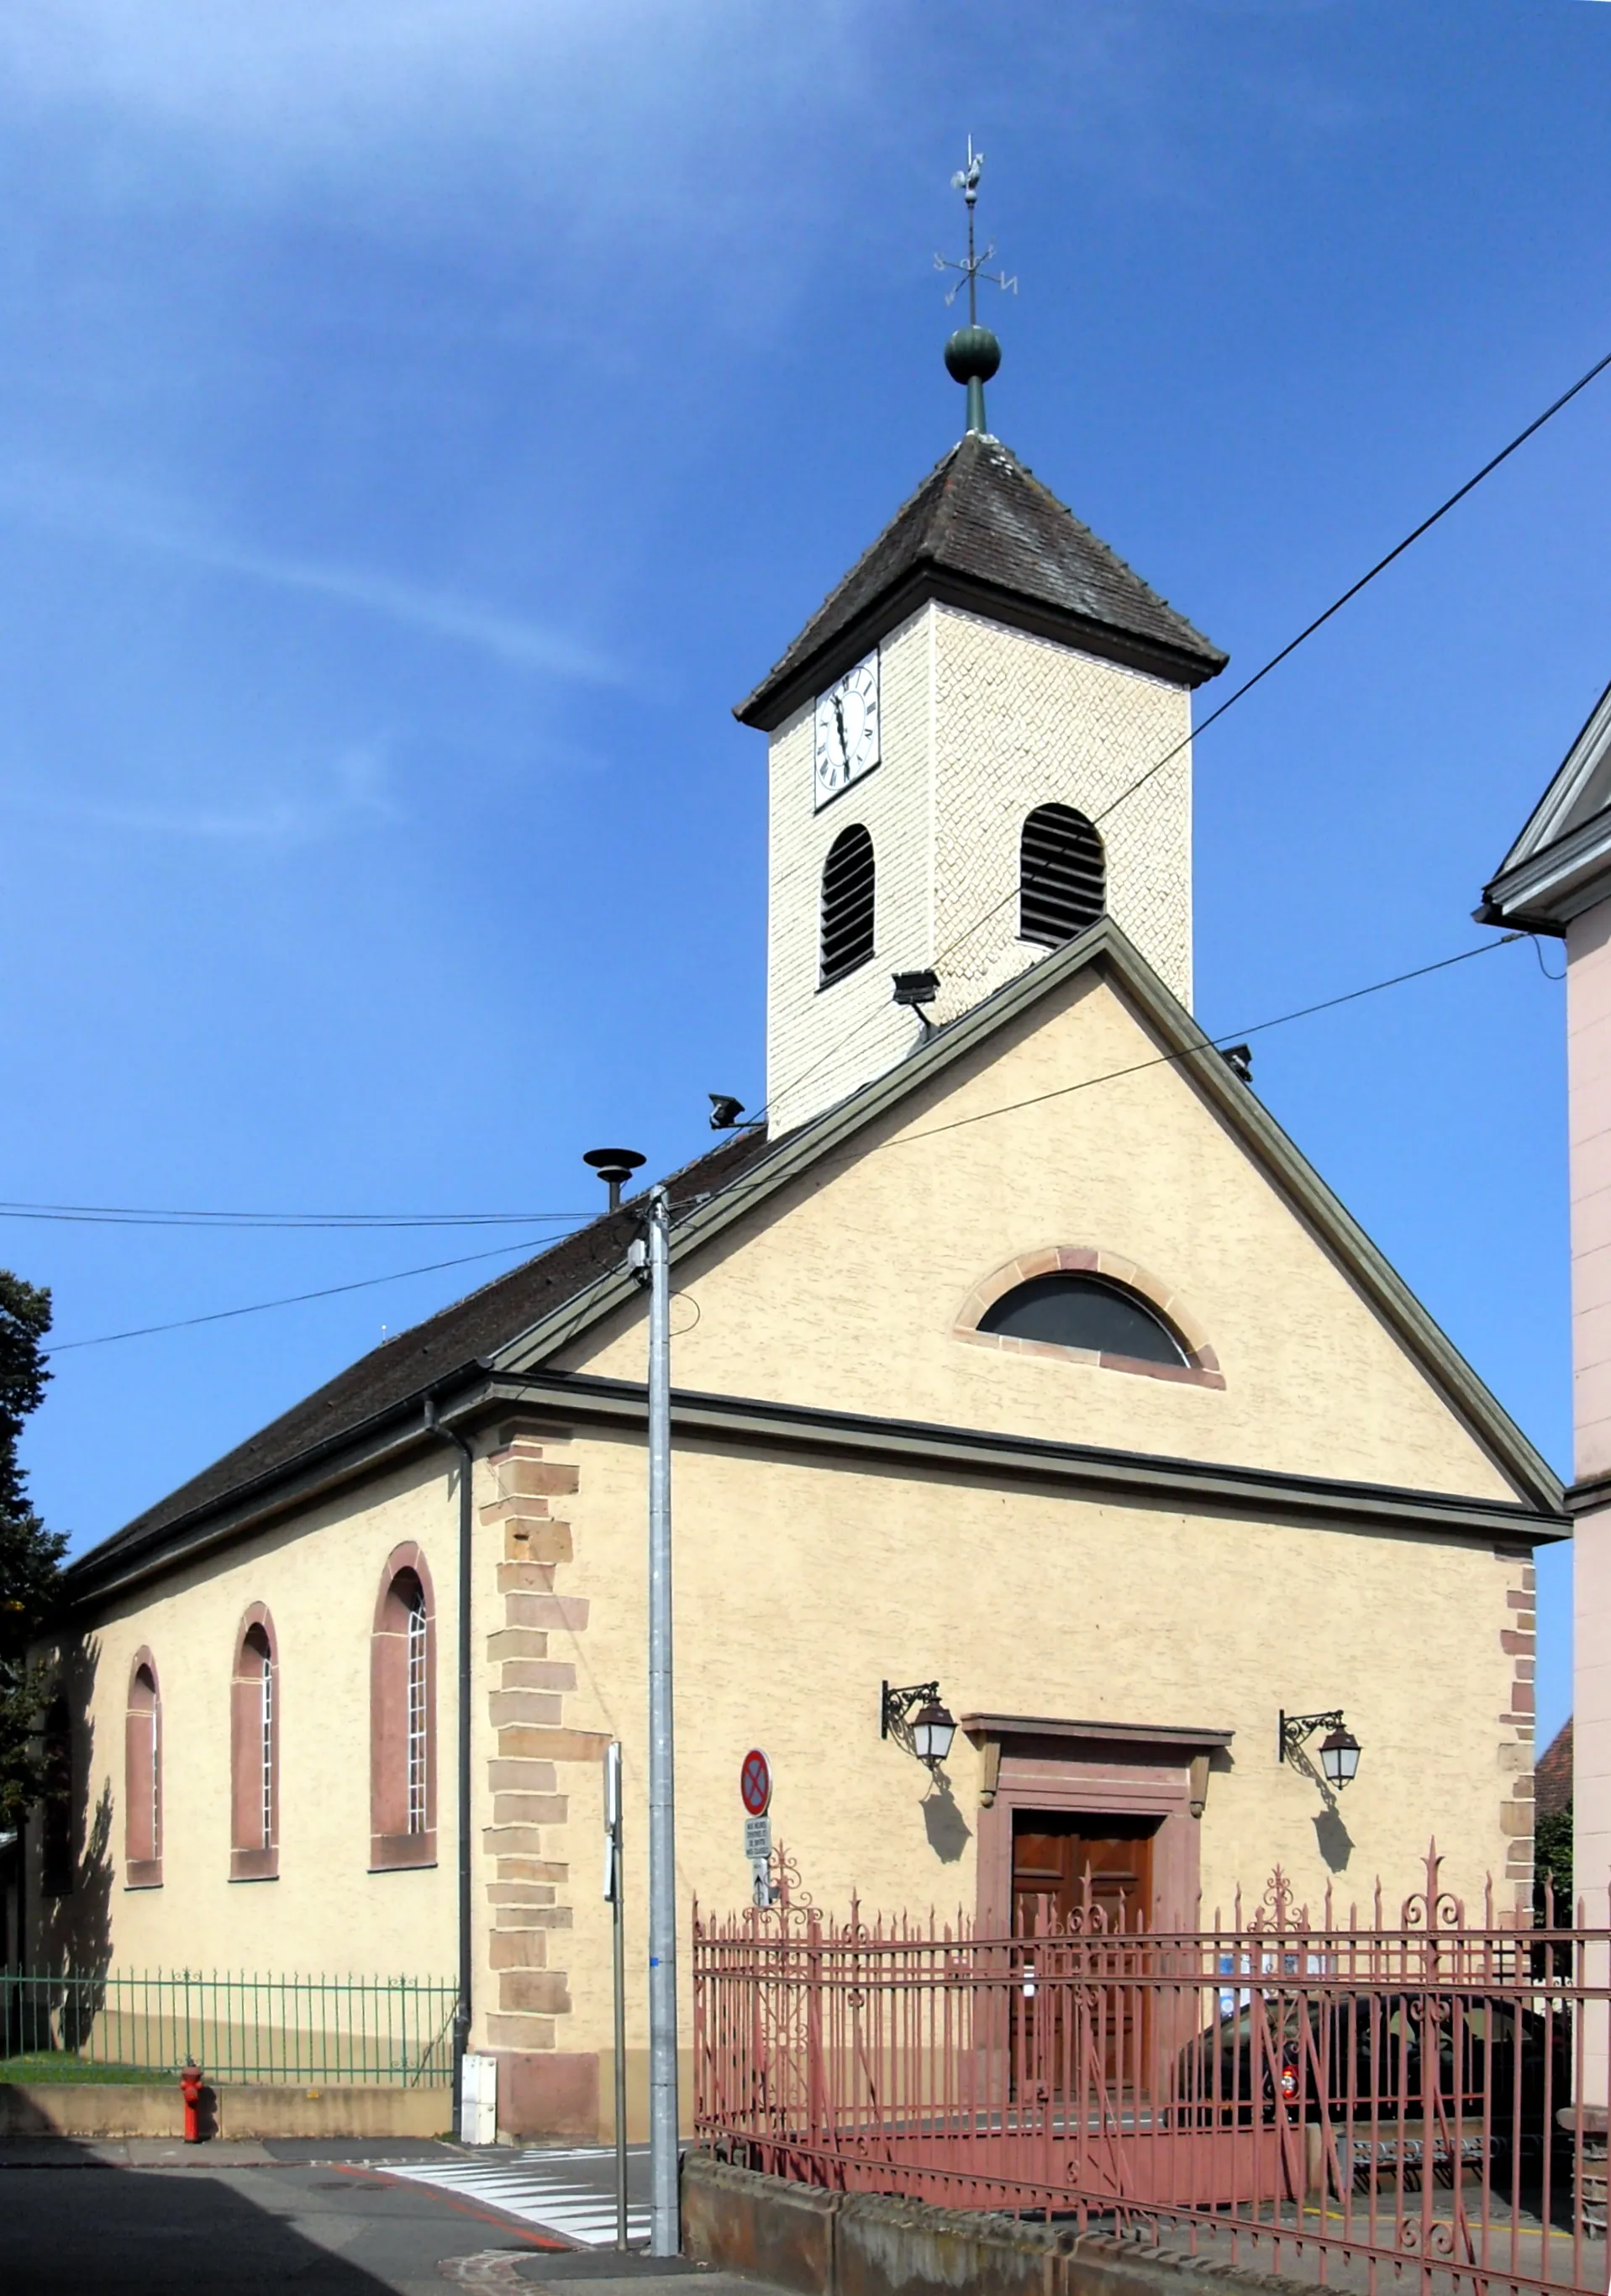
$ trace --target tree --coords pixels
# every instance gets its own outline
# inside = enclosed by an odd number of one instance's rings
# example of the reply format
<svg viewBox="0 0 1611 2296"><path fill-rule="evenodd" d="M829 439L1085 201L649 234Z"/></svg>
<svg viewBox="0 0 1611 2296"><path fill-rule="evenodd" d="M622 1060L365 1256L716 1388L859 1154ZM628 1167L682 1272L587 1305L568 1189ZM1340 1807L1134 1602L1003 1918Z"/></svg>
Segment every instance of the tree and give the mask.
<svg viewBox="0 0 1611 2296"><path fill-rule="evenodd" d="M1573 1808L1569 1800L1562 1810L1540 1816L1535 1821L1534 1847L1535 1874L1535 1919L1542 1923L1545 1905L1544 1888L1546 1876L1553 1891L1555 1927L1571 1927L1573 1923Z"/></svg>
<svg viewBox="0 0 1611 2296"><path fill-rule="evenodd" d="M51 1292L0 1268L0 1829L10 1830L39 1798L45 1784L45 1749L37 1730L47 1689L43 1668L29 1663L29 1652L53 1612L66 1538L49 1531L29 1502L26 1475L18 1459L18 1444L25 1420L41 1403L50 1374L42 1345L52 1321Z"/></svg>

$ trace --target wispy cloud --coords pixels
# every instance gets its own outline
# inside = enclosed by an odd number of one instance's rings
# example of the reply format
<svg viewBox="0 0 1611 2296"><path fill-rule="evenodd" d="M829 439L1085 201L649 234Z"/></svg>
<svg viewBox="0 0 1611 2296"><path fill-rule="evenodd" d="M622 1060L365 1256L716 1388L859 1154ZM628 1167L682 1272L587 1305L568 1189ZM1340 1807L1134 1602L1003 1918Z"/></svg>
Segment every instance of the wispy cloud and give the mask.
<svg viewBox="0 0 1611 2296"><path fill-rule="evenodd" d="M585 683L617 683L620 671L601 652L562 631L480 603L369 570L243 546L209 530L201 521L173 504L70 473L37 467L0 472L0 514L154 553L229 577L313 596L453 644L473 648L519 668Z"/></svg>
<svg viewBox="0 0 1611 2296"><path fill-rule="evenodd" d="M91 794L64 798L23 784L0 785L0 807L25 818L184 841L258 848L291 847L323 841L367 824L396 820L399 810L389 793L385 759L376 748L351 748L334 756L325 771L298 788L269 793L254 802L223 807L207 800L151 805Z"/></svg>
<svg viewBox="0 0 1611 2296"><path fill-rule="evenodd" d="M151 530L121 537L240 578L321 597L454 643L476 648L517 666L585 682L613 683L618 672L601 653L558 631L502 613L476 603L356 570L240 549L178 530Z"/></svg>
<svg viewBox="0 0 1611 2296"><path fill-rule="evenodd" d="M697 291L702 323L750 327L756 308L792 302L843 185L811 164L826 134L855 168L887 127L888 50L904 19L928 13L920 0L820 0L778 13L735 0L8 0L0 12L0 118L83 155L83 164L51 196L94 202L109 171L132 210L184 205L211 234L236 210L315 213L324 225L412 245L453 245L476 265L529 262L531 293L606 337L618 326L622 275L632 271L634 292L685 308Z"/></svg>

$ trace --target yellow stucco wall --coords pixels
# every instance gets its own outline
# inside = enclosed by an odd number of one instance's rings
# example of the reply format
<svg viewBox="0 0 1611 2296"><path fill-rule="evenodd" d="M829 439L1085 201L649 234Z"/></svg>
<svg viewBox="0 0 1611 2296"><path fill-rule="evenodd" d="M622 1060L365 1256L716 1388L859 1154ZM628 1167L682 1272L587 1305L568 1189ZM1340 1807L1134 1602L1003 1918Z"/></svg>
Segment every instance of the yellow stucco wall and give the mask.
<svg viewBox="0 0 1611 2296"><path fill-rule="evenodd" d="M1302 1472L1495 1497L1515 1494L1377 1314L1180 1070L1167 1062L1116 989L1089 971L868 1132L675 1274L682 1295L675 1378L689 1388ZM1129 1257L1177 1293L1215 1350L1226 1383L1221 1391L959 1342L953 1324L973 1285L1015 1256L1047 1244L1095 1247ZM568 1366L629 1378L643 1376L640 1310L567 1353Z"/></svg>
<svg viewBox="0 0 1611 2296"><path fill-rule="evenodd" d="M451 1751L456 1728L456 1513L445 1448L372 1488L344 1495L124 1600L100 1617L87 1643L88 1728L78 1749L90 1816L110 1796L110 1911L113 1965L121 1969L200 1966L252 1971L453 1976L456 1964ZM382 1569L394 1546L417 1541L431 1571L436 1608L438 1863L433 1869L370 1874L370 1640ZM230 1682L242 1614L258 1601L270 1608L278 1647L280 1873L274 1881L230 1881ZM124 1713L131 1666L139 1648L149 1647L159 1672L162 1740L162 1887L134 1890L124 1887ZM97 1880L81 1870L76 1896L59 1909L68 1925L92 1923Z"/></svg>
<svg viewBox="0 0 1611 2296"><path fill-rule="evenodd" d="M1208 1907L1284 1866L1313 1901L1326 1882L1317 1789L1274 1756L1276 1711L1343 1705L1365 1751L1339 1814L1353 1844L1338 1886L1402 1897L1435 1830L1449 1885L1472 1896L1504 1874L1519 1814L1503 1807L1531 1757L1510 1706L1520 1669L1501 1635L1529 1612L1525 1562L1481 1540L1284 1523L1185 1505L1111 1505L976 1470L942 1473L680 1439L675 1462L680 1898L731 1906L746 1889L736 1777L744 1747L759 1739L777 1768L776 1829L820 1904L972 1911L980 1821L978 1751L959 1735L937 1829L919 1766L878 1734L879 1681L938 1678L951 1709L1234 1731L1197 1834ZM742 1226L677 1267L674 1379L682 1387L1457 1493L1506 1496L1499 1471L1228 1128L1157 1049L1115 987L1087 972ZM109 1895L117 1964L453 1973L455 1505L451 1458L440 1447L111 1607L94 1622L90 1800L109 1790L120 1860L123 1705L132 1653L148 1644L160 1669L164 1739L164 1888ZM525 1451L494 1421L478 1431L476 1488L474 1769L478 2039L569 2061L572 2083L609 2041L608 1920L600 1895L600 1742L626 1744L631 2047L644 2039L645 1457L635 1436L565 1429L522 1408ZM1218 1354L1223 1390L988 1349L955 1336L958 1308L993 1267L1047 1242L1125 1253L1177 1292ZM424 1547L436 1586L439 1866L433 1871L369 1874L368 1644L383 1562L403 1539ZM228 1673L242 1611L266 1602L278 1633L282 1723L279 1880L229 1882ZM574 1368L642 1379L642 1302L567 1358ZM1124 1068L1136 1072L1083 1092L1060 1087Z"/></svg>
<svg viewBox="0 0 1611 2296"><path fill-rule="evenodd" d="M1509 1702L1511 1664L1499 1640L1525 1566L1484 1542L1395 1537L1106 1505L1051 1493L678 1446L675 1459L678 1894L724 1910L746 1899L739 1768L749 1744L764 1744L774 1765L774 1827L819 1905L843 1910L855 1889L869 1908L973 1913L980 1763L960 1733L949 1765L956 1804L932 1842L924 1818L926 1772L878 1731L879 1682L938 1678L951 1709L1234 1730L1229 1766L1213 1775L1200 1834L1204 1906L1229 1913L1239 1882L1255 1897L1279 1862L1318 1912L1329 1874L1315 1825L1323 1808L1315 1786L1274 1758L1278 1713L1343 1704L1365 1751L1339 1813L1354 1846L1335 1886L1366 1906L1379 1876L1391 1909L1423 1880L1421 1859L1433 1832L1446 1857L1443 1882L1479 1903L1487 1874L1500 1890L1509 1841L1499 1812L1512 1783L1514 1740L1495 1720ZM586 1629L550 1640L579 1670L567 1721L625 1742L634 2038L640 2034L645 1841L643 1457L631 1440L583 1438L564 1452L579 1463L574 1581L595 1591ZM578 1793L566 1847L583 1879L567 1950L574 2002L562 2047L609 2046L608 1918L590 1886L599 1808L596 1786Z"/></svg>
<svg viewBox="0 0 1611 2296"><path fill-rule="evenodd" d="M1473 1894L1503 1868L1508 1751L1494 1723L1509 1693L1499 1635L1523 1566L1481 1542L1384 1536L1097 1504L1043 1490L678 1444L675 1459L679 1899L726 1908L745 1893L737 1772L748 1744L765 1743L775 1766L775 1827L819 1904L972 1913L977 1892L979 1755L960 1734L949 1766L953 1803L929 1833L923 1770L878 1733L879 1682L937 1677L953 1708L1234 1731L1230 1763L1213 1776L1200 1836L1205 1906L1260 1887L1277 1861L1317 1904L1327 1876L1314 1786L1274 1759L1275 1710L1345 1703L1366 1752L1340 1812L1354 1846L1337 1888L1366 1897L1378 1874L1392 1903L1419 1882L1419 1851L1435 1829L1450 1885ZM451 1974L454 1960L451 1664L438 1673L440 1864L432 1873L367 1874L368 1626L381 1562L400 1538L417 1538L433 1562L450 1650L453 1510L435 1464L362 1506L334 1505L103 1621L96 1635L91 1792L110 1792L120 1850L122 1693L134 1649L149 1643L161 1668L165 1740L164 1888L110 1893L114 1965ZM586 1624L549 1630L548 1658L576 1668L565 1729L619 1736L626 1745L630 2046L644 2040L645 1710L644 1459L631 1437L581 1436L544 1448L578 1471L569 1513L577 1558L555 1573L560 1595L587 1596ZM237 1620L249 1601L269 1603L279 1638L283 1719L280 1879L232 1885L228 1876L228 1672ZM564 1816L542 1829L541 1857L563 1873L547 1964L562 1972L570 2007L549 2029L560 2052L609 2048L609 1916L598 1892L601 1783L596 1761L557 1763ZM478 2039L487 2038L499 1999L483 1837L497 1667L482 1662L475 1712ZM500 1623L493 1532L478 1528L478 1657ZM494 1496L484 1462L477 1496Z"/></svg>

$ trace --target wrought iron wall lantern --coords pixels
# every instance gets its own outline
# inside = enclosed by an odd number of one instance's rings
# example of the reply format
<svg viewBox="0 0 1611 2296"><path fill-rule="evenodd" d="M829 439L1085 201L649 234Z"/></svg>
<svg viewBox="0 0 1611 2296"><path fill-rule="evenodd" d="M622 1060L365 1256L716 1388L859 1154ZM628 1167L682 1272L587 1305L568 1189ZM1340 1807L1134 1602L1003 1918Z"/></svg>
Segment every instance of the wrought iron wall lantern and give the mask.
<svg viewBox="0 0 1611 2296"><path fill-rule="evenodd" d="M934 1773L949 1755L956 1727L954 1718L941 1702L937 1680L904 1687L892 1687L886 1679L881 1685L880 1739L893 1738Z"/></svg>
<svg viewBox="0 0 1611 2296"><path fill-rule="evenodd" d="M1338 1791L1356 1776L1361 1750L1357 1740L1348 1729L1341 1709L1305 1715L1280 1714L1278 1759L1302 1767L1309 1767L1303 1751L1308 1738L1318 1729L1327 1730L1320 1749L1321 1767L1327 1784Z"/></svg>

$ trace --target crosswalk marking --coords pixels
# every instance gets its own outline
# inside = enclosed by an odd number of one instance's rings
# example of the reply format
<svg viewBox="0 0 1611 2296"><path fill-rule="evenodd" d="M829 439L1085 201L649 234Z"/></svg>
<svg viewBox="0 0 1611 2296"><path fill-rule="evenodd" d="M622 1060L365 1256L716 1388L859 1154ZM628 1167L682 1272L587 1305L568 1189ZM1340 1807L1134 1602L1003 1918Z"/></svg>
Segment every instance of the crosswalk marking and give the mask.
<svg viewBox="0 0 1611 2296"><path fill-rule="evenodd" d="M584 2165L613 2172L613 2153L605 2148L582 2148L568 2151L530 2148L484 2159L383 2164L386 2176L464 2194L523 2221L591 2249L614 2246L617 2221L613 2194L602 2177L595 2182L578 2173ZM629 2202L627 2219L628 2241L634 2245L647 2242L650 2226L649 2208Z"/></svg>

